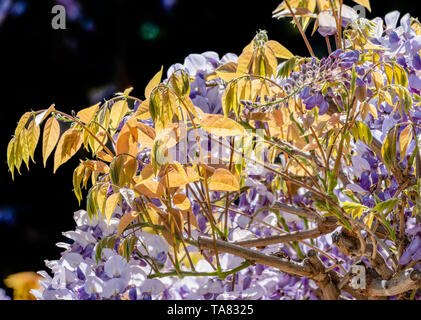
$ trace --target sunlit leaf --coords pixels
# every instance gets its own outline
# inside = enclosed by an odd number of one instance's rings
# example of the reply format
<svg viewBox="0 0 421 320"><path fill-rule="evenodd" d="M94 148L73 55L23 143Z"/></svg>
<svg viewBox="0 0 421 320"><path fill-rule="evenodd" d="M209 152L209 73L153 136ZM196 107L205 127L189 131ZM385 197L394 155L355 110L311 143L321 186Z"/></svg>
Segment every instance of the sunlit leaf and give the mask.
<svg viewBox="0 0 421 320"><path fill-rule="evenodd" d="M87 124L91 121L98 110L101 104L99 101L98 103L92 106L81 110L77 113L77 117L83 122L86 124Z"/></svg>
<svg viewBox="0 0 421 320"><path fill-rule="evenodd" d="M228 82L234 79L236 75L237 69L237 63L231 61L217 68L216 71L215 71L218 77L227 82Z"/></svg>
<svg viewBox="0 0 421 320"><path fill-rule="evenodd" d="M43 137L43 144L42 148L43 160L44 167L46 167L46 163L49 156L58 142L60 134L60 127L59 123L54 117L50 117L45 124L44 128Z"/></svg>
<svg viewBox="0 0 421 320"><path fill-rule="evenodd" d="M189 183L189 179L182 165L176 161L172 162L174 163L169 164L163 177L161 181L162 184L170 188L177 187L185 185Z"/></svg>
<svg viewBox="0 0 421 320"><path fill-rule="evenodd" d="M399 139L399 147L401 160L405 159L406 151L409 145L412 140L412 127L409 125L405 127L400 134Z"/></svg>
<svg viewBox="0 0 421 320"><path fill-rule="evenodd" d="M15 135L16 137L19 136L20 132L24 129L28 121L32 115L32 113L30 112L25 112L20 119L15 130Z"/></svg>
<svg viewBox="0 0 421 320"><path fill-rule="evenodd" d="M160 84L162 76L163 70L163 66L162 66L159 72L157 72L147 85L145 89L145 97L148 99L153 89Z"/></svg>
<svg viewBox="0 0 421 320"><path fill-rule="evenodd" d="M118 136L116 143L116 155L125 153L130 155L137 156L138 150L138 131L137 122L138 122L135 118L131 118L125 123Z"/></svg>
<svg viewBox="0 0 421 320"><path fill-rule="evenodd" d="M84 176L85 170L83 164L82 164L77 167L76 168L73 173L73 190L76 197L78 201L79 204L79 206L82 199L81 186L82 180Z"/></svg>
<svg viewBox="0 0 421 320"><path fill-rule="evenodd" d="M382 73L377 71L372 71L371 74L371 78L377 90L378 90L384 86L384 79Z"/></svg>
<svg viewBox="0 0 421 320"><path fill-rule="evenodd" d="M203 120L201 125L204 130L212 134L219 136L231 136L244 135L245 131L244 127L239 124L235 121L229 118L227 118L221 115L213 114L206 114Z"/></svg>
<svg viewBox="0 0 421 320"><path fill-rule="evenodd" d="M54 167L53 172L55 173L58 168L59 167L70 159L80 148L82 144L82 134L80 130L76 129L68 129L61 137L57 145L54 157Z"/></svg>
<svg viewBox="0 0 421 320"><path fill-rule="evenodd" d="M26 132L27 136L27 140L29 152L31 158L34 163L34 156L35 150L39 140L40 134L40 128L33 119L30 123Z"/></svg>
<svg viewBox="0 0 421 320"><path fill-rule="evenodd" d="M145 181L141 182L143 183L136 184L134 188L138 195L143 195L152 198L160 198L165 195L165 189L163 184L157 181L152 180L149 180Z"/></svg>
<svg viewBox="0 0 421 320"><path fill-rule="evenodd" d="M110 222L111 217L115 210L120 199L120 193L112 193L106 200L105 207L105 211L104 215L107 221L107 224L111 223Z"/></svg>
<svg viewBox="0 0 421 320"><path fill-rule="evenodd" d="M110 113L110 125L109 123L111 133L114 134L118 127L121 121L127 112L128 110L128 105L127 101L123 100L119 100L112 105Z"/></svg>
<svg viewBox="0 0 421 320"><path fill-rule="evenodd" d="M142 146L147 148L152 149L154 141L154 140L156 136L155 130L151 127L143 123L139 122L137 122L138 135L138 139L139 143L141 143Z"/></svg>
<svg viewBox="0 0 421 320"><path fill-rule="evenodd" d="M124 214L121 218L117 228L117 235L119 235L125 230L127 226L135 220L139 214L135 211L131 211L128 213Z"/></svg>
<svg viewBox="0 0 421 320"><path fill-rule="evenodd" d="M294 56L288 49L283 46L278 42L273 40L269 40L271 41L266 42L265 46L270 48L273 52L277 58L288 59L293 58Z"/></svg>
<svg viewBox="0 0 421 320"><path fill-rule="evenodd" d="M14 136L9 142L7 148L7 160L8 166L12 176L12 180L14 180L14 173L15 163L14 165L15 157L14 150L15 140L16 140Z"/></svg>
<svg viewBox="0 0 421 320"><path fill-rule="evenodd" d="M397 129L398 128L394 127L389 130L389 131L383 143L381 151L384 162L385 166L389 168L392 164L396 156L396 149L397 133Z"/></svg>
<svg viewBox="0 0 421 320"><path fill-rule="evenodd" d="M384 209L385 210L389 211L393 209L400 200L399 198L392 198L377 204L374 208L374 210L380 213L383 213Z"/></svg>
<svg viewBox="0 0 421 320"><path fill-rule="evenodd" d="M151 116L149 112L149 99L146 99L141 103L135 113L134 117L140 120L146 120L151 118Z"/></svg>
<svg viewBox="0 0 421 320"><path fill-rule="evenodd" d="M174 205L178 208L182 210L187 210L191 208L191 204L189 200L186 196L186 195L179 193L178 193L174 195L173 199Z"/></svg>
<svg viewBox="0 0 421 320"><path fill-rule="evenodd" d="M238 191L240 188L238 178L232 174L229 170L221 168L217 168L211 178L209 180L209 189L215 191Z"/></svg>

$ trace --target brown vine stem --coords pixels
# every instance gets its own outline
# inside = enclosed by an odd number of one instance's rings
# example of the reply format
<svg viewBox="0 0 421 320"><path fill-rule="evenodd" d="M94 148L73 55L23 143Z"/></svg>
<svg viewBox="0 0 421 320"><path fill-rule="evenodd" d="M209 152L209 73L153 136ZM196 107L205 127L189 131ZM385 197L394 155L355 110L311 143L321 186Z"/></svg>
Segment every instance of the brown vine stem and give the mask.
<svg viewBox="0 0 421 320"><path fill-rule="evenodd" d="M312 57L315 57L314 53L310 44L303 30L301 25L295 15L290 5L289 0L285 0L285 2L289 10L290 11L295 23L301 34L302 38L303 38L309 52Z"/></svg>
<svg viewBox="0 0 421 320"><path fill-rule="evenodd" d="M336 264L338 264L340 269L345 273L346 271L338 260L322 250L303 240L298 240L296 241L318 252L322 255L334 262ZM255 218L254 219L255 221L261 224L278 231L284 234L288 234L288 232L278 227L273 226L259 219ZM252 217L240 211L236 210L232 208L229 208L229 211L231 211L237 214L241 215L250 219L252 219ZM224 207L215 204L212 206L224 209Z"/></svg>

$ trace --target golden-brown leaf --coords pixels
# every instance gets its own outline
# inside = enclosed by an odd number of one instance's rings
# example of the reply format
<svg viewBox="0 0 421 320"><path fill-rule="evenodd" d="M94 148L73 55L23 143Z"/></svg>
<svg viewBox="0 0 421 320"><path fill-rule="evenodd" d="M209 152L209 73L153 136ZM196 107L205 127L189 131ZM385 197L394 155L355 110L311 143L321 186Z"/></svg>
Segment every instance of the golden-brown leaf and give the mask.
<svg viewBox="0 0 421 320"><path fill-rule="evenodd" d="M209 180L209 189L215 191L238 191L240 188L239 182L237 177L232 174L229 170L221 168L215 170L214 174L212 176Z"/></svg>
<svg viewBox="0 0 421 320"><path fill-rule="evenodd" d="M229 118L224 117L223 115L213 114L206 114L201 124L202 128L209 133L214 134L220 136L230 136L245 135L245 129L239 124L235 121Z"/></svg>
<svg viewBox="0 0 421 320"><path fill-rule="evenodd" d="M176 161L175 161L169 165L166 172L161 180L161 183L165 186L171 188L183 186L189 183L189 179L182 165ZM167 180L168 177L168 182Z"/></svg>
<svg viewBox="0 0 421 320"><path fill-rule="evenodd" d="M142 146L147 148L152 149L156 135L155 130L151 127L143 123L139 122L137 122L137 127L138 131L139 139L138 139Z"/></svg>
<svg viewBox="0 0 421 320"><path fill-rule="evenodd" d="M401 160L405 159L406 151L409 145L412 140L412 129L411 125L409 125L405 127L400 134L399 141L399 147Z"/></svg>
<svg viewBox="0 0 421 320"><path fill-rule="evenodd" d="M135 211L131 211L131 212L124 214L121 218L117 228L117 236L118 236L124 231L126 227L136 219L139 214Z"/></svg>
<svg viewBox="0 0 421 320"><path fill-rule="evenodd" d="M55 152L54 159L54 167L53 172L55 173L58 168L64 163L68 161L80 148L82 144L82 132L77 129L68 129L61 137L59 141Z"/></svg>
<svg viewBox="0 0 421 320"><path fill-rule="evenodd" d="M112 161L112 157L103 151L100 151L97 153L97 157L102 160L106 162L110 162Z"/></svg>
<svg viewBox="0 0 421 320"><path fill-rule="evenodd" d="M378 90L384 86L384 79L382 73L381 73L377 71L372 71L371 74L371 78L377 90Z"/></svg>
<svg viewBox="0 0 421 320"><path fill-rule="evenodd" d="M88 124L93 118L99 107L101 103L99 101L98 103L90 107L80 110L77 114L78 117L83 123Z"/></svg>
<svg viewBox="0 0 421 320"><path fill-rule="evenodd" d="M131 118L125 123L118 136L116 143L116 155L120 154L125 153L135 156L137 156L138 150L138 134L137 125L138 121L134 118Z"/></svg>
<svg viewBox="0 0 421 320"><path fill-rule="evenodd" d="M174 206L182 210L188 210L191 208L191 204L189 200L186 196L186 195L179 193L178 193L174 195L173 200Z"/></svg>
<svg viewBox="0 0 421 320"><path fill-rule="evenodd" d="M141 183L135 185L134 189L137 194L136 196L140 195L144 195L151 198L161 198L165 193L165 189L162 183L152 180L148 180Z"/></svg>
<svg viewBox="0 0 421 320"><path fill-rule="evenodd" d="M154 172L153 167L151 164L147 164L141 171L139 176L137 176L134 178L135 184L137 184L153 179L155 176Z"/></svg>

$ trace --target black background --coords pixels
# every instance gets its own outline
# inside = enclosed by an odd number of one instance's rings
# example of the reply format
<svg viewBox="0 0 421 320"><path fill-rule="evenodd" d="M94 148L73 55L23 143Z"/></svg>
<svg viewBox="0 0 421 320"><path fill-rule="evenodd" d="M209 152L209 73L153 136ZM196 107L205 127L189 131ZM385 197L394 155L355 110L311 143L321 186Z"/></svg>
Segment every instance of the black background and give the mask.
<svg viewBox="0 0 421 320"><path fill-rule="evenodd" d="M67 30L54 30L51 26L53 1L39 1L28 1L28 8L21 17L8 17L0 27L0 203L0 287L4 287L1 279L10 274L22 271L36 271L45 269L44 259L58 259L62 249L55 247L55 243L65 240L61 232L74 229L73 212L80 209L72 191L72 171L78 162L77 157L65 164L53 176L51 156L46 169L42 167L41 140L35 154L36 164L30 163L30 173L22 166L22 176L16 175L13 182L8 171L6 160L6 148L21 115L26 111L45 109L54 102L58 110L69 113L90 106L89 90L108 85L115 85L115 93L131 86L135 88L132 94L142 99L145 85L163 64L165 71L172 64L178 62L182 63L188 54L214 50L222 56L228 52L240 54L243 47L249 43L259 29L267 30L270 39L277 40L297 55L309 55L298 31L285 20L275 20L270 15L280 1L179 0L171 10L164 10L161 0L100 0L80 1L85 15L94 21L95 31L85 31L79 23L67 21ZM396 9L417 16L419 11L415 7L415 1L374 1L372 3L373 13L367 12L367 18L382 17L388 12ZM152 40L142 39L140 29L145 22L159 27L158 37ZM316 33L310 40L318 57L326 55L324 40ZM14 222L1 221L1 215L8 209L13 212ZM79 157L90 156L80 151ZM350 1L344 1L349 5L355 5ZM313 29L312 23L307 34Z"/></svg>

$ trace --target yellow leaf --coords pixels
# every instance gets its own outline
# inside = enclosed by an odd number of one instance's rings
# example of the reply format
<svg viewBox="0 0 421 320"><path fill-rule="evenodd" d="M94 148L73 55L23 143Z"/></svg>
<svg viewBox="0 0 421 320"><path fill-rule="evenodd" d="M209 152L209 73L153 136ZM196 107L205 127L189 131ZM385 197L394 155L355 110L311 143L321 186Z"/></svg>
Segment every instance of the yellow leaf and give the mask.
<svg viewBox="0 0 421 320"><path fill-rule="evenodd" d="M20 168L22 161L22 147L21 145L19 135L17 138L16 136L16 141L14 144L13 154L15 159L14 160L15 166L19 174L20 174Z"/></svg>
<svg viewBox="0 0 421 320"><path fill-rule="evenodd" d="M231 61L217 68L216 71L215 71L218 77L227 82L228 82L235 78L236 74L237 67L237 63Z"/></svg>
<svg viewBox="0 0 421 320"><path fill-rule="evenodd" d="M53 172L55 173L58 168L64 163L68 161L80 148L82 144L82 133L77 129L68 129L62 136L59 141L55 152L54 159L54 167Z"/></svg>
<svg viewBox="0 0 421 320"><path fill-rule="evenodd" d="M217 168L211 178L209 180L209 189L215 191L238 191L240 188L239 182L237 177L232 174L229 170L221 168Z"/></svg>
<svg viewBox="0 0 421 320"><path fill-rule="evenodd" d="M371 9L370 2L369 0L353 0L354 2L363 6L369 10L371 13Z"/></svg>
<svg viewBox="0 0 421 320"><path fill-rule="evenodd" d="M13 137L10 141L7 148L7 160L8 166L12 176L12 180L14 180L14 171L15 163L14 165L15 159L14 151L15 137Z"/></svg>
<svg viewBox="0 0 421 320"><path fill-rule="evenodd" d="M211 114L206 114L201 124L202 128L206 131L213 134L220 136L230 136L245 135L245 129L239 124L235 121L229 118L224 117L223 115Z"/></svg>
<svg viewBox="0 0 421 320"><path fill-rule="evenodd" d="M123 93L123 96L127 96L132 92L133 88L134 87L130 87L130 88L125 89Z"/></svg>
<svg viewBox="0 0 421 320"><path fill-rule="evenodd" d="M35 118L35 122L38 127L51 113L55 108L55 106L53 103L48 109L43 112L36 115Z"/></svg>
<svg viewBox="0 0 421 320"><path fill-rule="evenodd" d="M169 165L166 172L163 177L161 181L162 184L170 188L183 186L189 183L189 179L182 165L176 161L175 161ZM167 175L168 177L168 183L167 180Z"/></svg>
<svg viewBox="0 0 421 320"><path fill-rule="evenodd" d="M145 89L145 97L148 99L153 89L160 84L162 76L163 70L163 66L162 66L160 71L156 73L154 77L152 78L148 84Z"/></svg>
<svg viewBox="0 0 421 320"><path fill-rule="evenodd" d="M37 300L30 292L31 289L39 289L40 287L39 280L46 280L35 272L26 271L28 272L21 272L10 275L4 280L5 285L9 288L13 288L13 299L16 300Z"/></svg>
<svg viewBox="0 0 421 320"><path fill-rule="evenodd" d="M378 90L383 87L384 83L384 79L382 73L381 73L377 71L372 71L371 76L371 78L377 90Z"/></svg>
<svg viewBox="0 0 421 320"><path fill-rule="evenodd" d="M288 49L283 46L278 42L273 40L269 40L271 41L266 42L265 46L271 49L276 57L278 58L287 59L294 57L294 56Z"/></svg>
<svg viewBox="0 0 421 320"><path fill-rule="evenodd" d="M277 70L277 66L278 66L276 57L274 53L271 49L265 49L263 54L264 56L265 72L265 76L269 77L276 74Z"/></svg>
<svg viewBox="0 0 421 320"><path fill-rule="evenodd" d="M141 103L135 113L134 117L140 120L146 120L151 118L151 116L149 112L149 99L146 99Z"/></svg>
<svg viewBox="0 0 421 320"><path fill-rule="evenodd" d="M186 169L187 176L189 180L189 184L190 183L201 180L200 179L200 177L198 173L193 169L194 168L188 167Z"/></svg>
<svg viewBox="0 0 421 320"><path fill-rule="evenodd" d="M29 154L28 135L28 131L27 129L23 129L20 134L19 137L19 144L21 149L22 159L25 163L29 171L29 160L30 154Z"/></svg>
<svg viewBox="0 0 421 320"><path fill-rule="evenodd" d="M128 110L128 105L127 101L123 100L119 100L112 105L110 115L110 128L111 134L114 134L123 118Z"/></svg>
<svg viewBox="0 0 421 320"><path fill-rule="evenodd" d="M99 107L101 103L102 102L98 102L98 103L90 107L83 109L77 113L77 117L84 123L87 124L91 121L98 110Z"/></svg>
<svg viewBox="0 0 421 320"><path fill-rule="evenodd" d="M107 184L102 184L101 186L96 189L96 197L97 207L101 213L102 214L104 215L105 213L105 209L107 194L109 185Z"/></svg>
<svg viewBox="0 0 421 320"><path fill-rule="evenodd" d="M107 224L109 224L112 215L115 210L120 198L120 193L113 193L115 194L111 194L107 199L105 205L105 217L107 221Z"/></svg>
<svg viewBox="0 0 421 320"><path fill-rule="evenodd" d="M56 145L58 141L60 133L60 126L58 121L53 117L52 117L47 120L47 121L44 127L43 138L43 144L42 151L43 155L44 167L46 166L46 161Z"/></svg>
<svg viewBox="0 0 421 320"><path fill-rule="evenodd" d="M23 128L24 129L29 119L32 115L32 113L31 112L27 112L23 114L19 121L15 130L15 135L16 137L19 136L19 135Z"/></svg>
<svg viewBox="0 0 421 320"><path fill-rule="evenodd" d="M253 52L254 50L254 39L245 47L244 47L242 52L246 52L249 51Z"/></svg>
<svg viewBox="0 0 421 320"><path fill-rule="evenodd" d="M119 236L125 229L128 225L134 221L138 215L139 214L135 211L131 211L131 212L124 214L121 218L119 224L117 228L117 236Z"/></svg>
<svg viewBox="0 0 421 320"><path fill-rule="evenodd" d="M406 151L408 146L412 139L412 129L411 125L407 125L402 131L399 138L399 147L401 160L405 159Z"/></svg>
<svg viewBox="0 0 421 320"><path fill-rule="evenodd" d="M239 56L237 64L238 64L237 67L236 75L239 76L241 75L250 73L250 70L253 59L254 56L253 51L245 51Z"/></svg>
<svg viewBox="0 0 421 320"><path fill-rule="evenodd" d="M191 208L191 204L189 200L184 194L178 193L174 195L173 199L174 205L178 208L182 210L188 210Z"/></svg>
<svg viewBox="0 0 421 320"><path fill-rule="evenodd" d="M35 120L32 120L29 125L26 134L27 132L27 140L29 151L30 156L33 162L35 162L33 157L34 155L35 150L39 140L40 132L40 127L37 125Z"/></svg>

